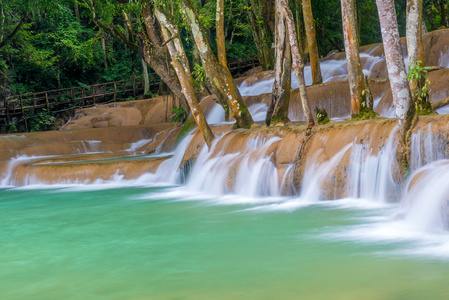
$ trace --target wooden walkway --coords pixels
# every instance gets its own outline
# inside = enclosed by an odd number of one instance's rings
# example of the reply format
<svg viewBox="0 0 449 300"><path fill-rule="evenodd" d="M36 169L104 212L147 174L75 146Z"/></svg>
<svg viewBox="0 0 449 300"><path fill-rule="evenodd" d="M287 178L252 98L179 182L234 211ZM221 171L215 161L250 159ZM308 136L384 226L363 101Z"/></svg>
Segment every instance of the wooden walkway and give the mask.
<svg viewBox="0 0 449 300"><path fill-rule="evenodd" d="M142 78L133 78L131 79L97 84L86 86L82 86L32 93L10 96L6 98L4 102L0 102L0 124L10 124L14 121L16 124L18 119L26 123L28 119L34 118L38 114L57 114L69 110L93 106L99 104L120 101L125 101L131 97L134 99L138 96L142 95L144 90L144 83ZM246 71L259 65L259 61L255 56L250 59L242 60L230 61L228 65L230 70L234 77L241 75ZM150 73L150 90L154 92L158 90L160 81L159 77L154 73Z"/></svg>

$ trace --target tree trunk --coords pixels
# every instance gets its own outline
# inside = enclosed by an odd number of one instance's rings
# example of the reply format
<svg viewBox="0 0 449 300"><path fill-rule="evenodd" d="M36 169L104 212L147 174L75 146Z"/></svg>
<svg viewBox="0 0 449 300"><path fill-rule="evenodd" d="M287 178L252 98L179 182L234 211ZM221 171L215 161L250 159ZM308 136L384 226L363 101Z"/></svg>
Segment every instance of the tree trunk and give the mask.
<svg viewBox="0 0 449 300"><path fill-rule="evenodd" d="M138 35L140 42L139 52L141 57L150 68L154 70L161 79L169 88L178 99L181 105L188 114L190 112L190 108L184 95L182 92L181 85L174 69L167 61L165 49L162 47L163 41L161 34L161 29L159 23L154 19L153 12L153 4L148 0L144 0L142 8L142 14L146 32L146 37L143 33Z"/></svg>
<svg viewBox="0 0 449 300"><path fill-rule="evenodd" d="M181 7L189 23L193 36L198 48L206 76L215 88L214 92L217 97L223 99L219 102L223 102L225 98L231 113L237 122L237 127L248 127L253 124L253 120L246 106L243 102L242 98L234 82L231 74L228 68L220 64L215 57L209 44L204 29L200 23L198 16L194 10L190 0L180 1Z"/></svg>
<svg viewBox="0 0 449 300"><path fill-rule="evenodd" d="M224 27L224 0L217 0L216 15L216 24L217 46L217 53L218 59L220 64L226 67L227 67L226 52L225 42Z"/></svg>
<svg viewBox="0 0 449 300"><path fill-rule="evenodd" d="M320 67L320 63L317 43L315 26L315 22L313 16L311 4L311 0L302 0L302 4L304 21L306 30L309 53L310 62L312 74L312 78L313 84L318 84L322 83L322 76Z"/></svg>
<svg viewBox="0 0 449 300"><path fill-rule="evenodd" d="M361 114L361 105L363 101L364 79L359 53L359 41L357 33L357 22L355 0L342 0L341 3L342 16L346 58L348 69L348 78L351 96L351 115L354 117Z"/></svg>
<svg viewBox="0 0 449 300"><path fill-rule="evenodd" d="M77 2L75 1L74 5L75 7L75 15L78 21L80 20L80 15L79 6Z"/></svg>
<svg viewBox="0 0 449 300"><path fill-rule="evenodd" d="M266 19L263 13L264 3L258 3L254 0L250 0L251 8L248 12L248 14L250 21L250 25L252 30L255 43L258 50L259 58L263 70L268 70L273 69L274 65L273 52L271 47L273 39Z"/></svg>
<svg viewBox="0 0 449 300"><path fill-rule="evenodd" d="M106 43L104 33L101 37L101 46L103 53L103 57L104 65L105 69L108 69L107 54L106 47Z"/></svg>
<svg viewBox="0 0 449 300"><path fill-rule="evenodd" d="M422 62L421 66L424 66L424 45L422 41L422 0L407 0L407 22L406 26L407 42L407 46L408 60L409 66L419 60Z"/></svg>
<svg viewBox="0 0 449 300"><path fill-rule="evenodd" d="M292 14L288 5L285 0L280 0L279 3L286 19L291 50L293 64L293 68L299 84L299 93L305 117L309 128L311 128L315 125L308 101L307 91L305 82L304 77L304 64L301 57L297 41L297 35Z"/></svg>
<svg viewBox="0 0 449 300"><path fill-rule="evenodd" d="M193 79L191 74L188 60L183 47L177 25L173 24L165 14L157 8L155 11L156 16L163 27L162 32L165 40L172 60L172 64L177 74L182 87L182 91L189 105L195 121L209 149L210 149L214 136L208 124L196 97L193 84Z"/></svg>
<svg viewBox="0 0 449 300"><path fill-rule="evenodd" d="M291 88L291 51L286 30L287 26L284 15L278 0L276 0L275 29L275 79L269 108L267 112L265 123L268 127L272 121L289 122L288 115L288 109L290 100Z"/></svg>
<svg viewBox="0 0 449 300"><path fill-rule="evenodd" d="M441 21L440 25L444 27L445 28L449 27L448 26L446 18L446 7L447 1L440 0L440 5Z"/></svg>
<svg viewBox="0 0 449 300"><path fill-rule="evenodd" d="M378 10L384 48L391 89L393 97L393 101L395 108L396 116L401 134L401 139L405 146L407 145L407 135L412 126L412 121L414 116L413 105L411 105L411 96L401 47L394 2L390 0L376 0Z"/></svg>
<svg viewBox="0 0 449 300"><path fill-rule="evenodd" d="M150 89L149 75L148 71L148 67L144 60L142 58L141 61L143 73L144 87L144 94L145 96L149 95Z"/></svg>
<svg viewBox="0 0 449 300"><path fill-rule="evenodd" d="M406 28L407 49L409 66L418 61L422 61L421 66L424 66L424 48L422 38L422 0L407 0Z"/></svg>

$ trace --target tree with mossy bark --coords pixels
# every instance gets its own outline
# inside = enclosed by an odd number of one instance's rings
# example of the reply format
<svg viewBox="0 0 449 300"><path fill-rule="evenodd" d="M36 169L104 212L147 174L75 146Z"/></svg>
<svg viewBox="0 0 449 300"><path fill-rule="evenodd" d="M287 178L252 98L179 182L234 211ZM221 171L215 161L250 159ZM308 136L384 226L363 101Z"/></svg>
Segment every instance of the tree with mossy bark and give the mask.
<svg viewBox="0 0 449 300"><path fill-rule="evenodd" d="M155 10L155 14L161 25L162 34L165 41L164 44L166 45L172 60L171 62L176 72L182 87L182 91L189 105L193 117L207 145L210 149L214 136L207 122L203 112L200 106L194 90L193 80L189 64L180 36L178 27L162 9L156 8Z"/></svg>
<svg viewBox="0 0 449 300"><path fill-rule="evenodd" d="M308 128L312 128L315 124L308 100L307 90L304 78L304 64L300 52L297 39L297 34L295 25L291 10L290 9L287 0L280 0L279 5L284 15L287 24L288 34L291 50L292 60L292 64L299 86L299 94L303 110L308 127Z"/></svg>
<svg viewBox="0 0 449 300"><path fill-rule="evenodd" d="M90 16L92 20L100 29L116 38L130 50L138 52L146 64L157 73L157 74L179 100L182 107L188 112L191 111L182 91L181 85L173 67L167 59L166 51L163 43L163 39L160 25L154 16L154 1L150 0L143 0L133 3L126 1L102 0L80 0L81 5L90 11ZM125 27L133 27L125 17L128 10L131 10L140 15L143 22L142 30L138 32L131 32Z"/></svg>
<svg viewBox="0 0 449 300"><path fill-rule="evenodd" d="M228 68L220 63L216 58L209 43L208 37L190 0L180 1L180 6L187 21L196 44L198 48L201 60L207 79L211 84L212 92L220 99L220 103L227 103L227 107L229 108L231 115L235 118L237 126L241 128L248 128L253 124L253 120L244 102Z"/></svg>
<svg viewBox="0 0 449 300"><path fill-rule="evenodd" d="M265 121L266 125L269 126L273 121L286 123L290 121L288 117L288 110L290 101L291 89L291 52L287 29L286 19L280 5L279 0L276 0L275 25L276 23L275 32L275 80L273 85L273 89L270 102Z"/></svg>
<svg viewBox="0 0 449 300"><path fill-rule="evenodd" d="M316 35L316 22L313 17L312 9L311 0L302 0L303 15L304 19L304 23L307 35L307 40L309 52L309 57L312 75L312 80L313 84L318 84L322 83L322 77L320 65L320 60L319 56L317 40Z"/></svg>
<svg viewBox="0 0 449 300"><path fill-rule="evenodd" d="M263 70L272 70L274 66L273 50L272 49L274 25L274 9L274 0L247 0L248 8L247 10L254 40L258 51L259 62Z"/></svg>
<svg viewBox="0 0 449 300"><path fill-rule="evenodd" d="M400 132L400 148L398 152L398 159L401 166L408 166L408 154L411 141L411 131L416 122L417 118L410 91L401 47L394 2L390 0L376 0L382 32L382 36L389 78L393 98L393 102Z"/></svg>
<svg viewBox="0 0 449 300"><path fill-rule="evenodd" d="M433 112L429 97L427 73L427 69L425 68L424 53L424 47L422 37L422 30L423 0L407 0L406 19L406 34L409 69L408 79L414 104L418 114L426 115Z"/></svg>
<svg viewBox="0 0 449 300"><path fill-rule="evenodd" d="M350 89L351 103L351 117L355 119L366 119L374 117L377 115L373 110L372 104L369 100L372 95L369 86L368 79L365 79L362 68L359 51L359 31L357 25L357 21L356 0L342 0L341 4L343 31L345 46L346 59L348 71L348 81Z"/></svg>

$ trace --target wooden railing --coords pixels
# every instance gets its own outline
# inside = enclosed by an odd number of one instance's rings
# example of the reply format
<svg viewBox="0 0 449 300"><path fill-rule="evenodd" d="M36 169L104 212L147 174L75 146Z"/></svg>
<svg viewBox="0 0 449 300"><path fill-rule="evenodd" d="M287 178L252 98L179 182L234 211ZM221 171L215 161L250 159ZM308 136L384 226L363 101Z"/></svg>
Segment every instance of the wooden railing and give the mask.
<svg viewBox="0 0 449 300"><path fill-rule="evenodd" d="M134 98L143 94L144 88L143 78L133 78L131 79L97 84L86 86L82 86L24 94L6 97L4 101L0 103L0 124L10 124L14 118L21 118L26 124L28 119L35 117L38 112L41 114L55 114L72 109L92 106L97 104L127 100L130 97ZM230 61L228 64L230 72L235 76L239 76L244 72L254 67L258 66L259 62L256 56L249 59ZM160 80L154 72L150 76L150 90L157 91L159 87ZM33 113L28 113L31 109Z"/></svg>

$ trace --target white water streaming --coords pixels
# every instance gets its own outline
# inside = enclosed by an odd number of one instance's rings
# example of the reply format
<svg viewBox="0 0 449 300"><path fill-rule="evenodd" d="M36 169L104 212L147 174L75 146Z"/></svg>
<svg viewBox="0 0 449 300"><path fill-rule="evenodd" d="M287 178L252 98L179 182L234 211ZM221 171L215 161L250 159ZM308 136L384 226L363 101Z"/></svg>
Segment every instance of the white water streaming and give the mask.
<svg viewBox="0 0 449 300"><path fill-rule="evenodd" d="M444 51L441 51L439 60L438 61L438 65L445 68L449 68L449 53L448 48L449 47L445 46Z"/></svg>
<svg viewBox="0 0 449 300"><path fill-rule="evenodd" d="M209 124L221 124L225 123L225 114L223 109L221 105L217 104L214 104L214 105L210 112L206 115L206 119ZM249 104L248 109L252 117L255 122L261 122L265 120L266 114L268 109L268 105L264 103L256 103L251 105L250 106Z"/></svg>
<svg viewBox="0 0 449 300"><path fill-rule="evenodd" d="M81 141L82 147L81 149L78 149L78 152L81 153L97 153L102 151L103 150L101 144L103 142L96 140L84 140L86 141Z"/></svg>
<svg viewBox="0 0 449 300"><path fill-rule="evenodd" d="M279 196L279 186L277 170L270 156L267 152L270 146L281 140L278 136L268 139L264 137L256 137L248 140L245 147L239 152L224 155L221 153L213 155L215 148L221 138L217 138L209 152L206 146L202 150L195 164L190 173L187 188L192 191L199 191L214 195L236 194L245 197L270 196Z"/></svg>
<svg viewBox="0 0 449 300"><path fill-rule="evenodd" d="M0 187L3 187L14 186L15 184L13 177L14 177L15 170L19 165L24 164L30 163L36 160L44 158L49 158L54 156L34 156L20 155L22 156L15 157L9 160L7 167L5 172L3 172L3 179L0 180Z"/></svg>
<svg viewBox="0 0 449 300"><path fill-rule="evenodd" d="M438 135L432 134L432 124L429 123L427 127L412 134L411 151L411 169L416 170L430 163L440 160L448 158L446 155L448 146L442 138Z"/></svg>
<svg viewBox="0 0 449 300"><path fill-rule="evenodd" d="M378 154L372 155L374 145L367 143L354 144L351 153L349 171L348 169L350 179L347 186L348 195L353 198L360 198L375 202L391 202L399 200L399 187L395 182L392 175L392 167L395 161L396 147L395 135L397 132L397 126L390 134L387 141Z"/></svg>
<svg viewBox="0 0 449 300"><path fill-rule="evenodd" d="M322 190L322 185L323 181L333 174L333 171L342 158L346 153L352 146L350 143L341 150L334 156L327 161L321 163L318 159L322 151L318 151L306 165L306 170L304 175L304 179L302 185L303 188L300 194L302 199L306 199L306 201L318 201L323 199Z"/></svg>
<svg viewBox="0 0 449 300"><path fill-rule="evenodd" d="M329 59L320 61L320 65L323 81L323 83L335 81L341 81L346 80L348 75L346 59ZM242 96L253 96L267 93L271 93L274 82L274 76L272 78L254 83L256 84L249 85L244 81L239 88L240 92ZM376 49L374 49L368 53L360 53L361 58L364 58L365 62L363 66L363 73L368 76L370 75L375 65L384 61L385 60L384 56L373 56L371 53ZM307 87L312 84L311 65L307 65L304 69L304 76ZM291 81L292 89L296 89L300 87L293 71L291 77Z"/></svg>

